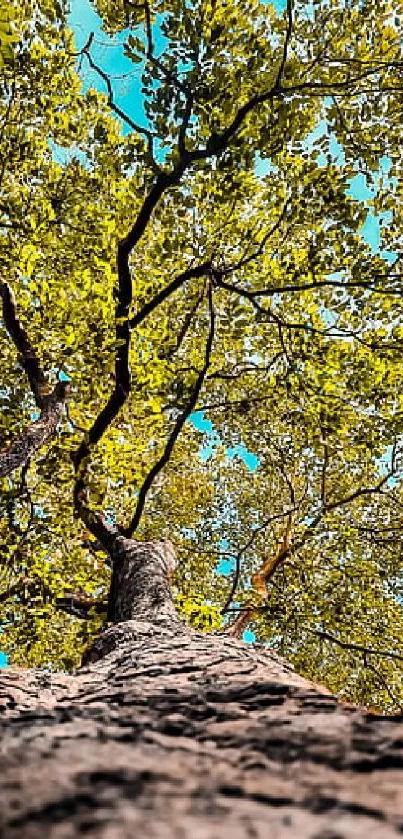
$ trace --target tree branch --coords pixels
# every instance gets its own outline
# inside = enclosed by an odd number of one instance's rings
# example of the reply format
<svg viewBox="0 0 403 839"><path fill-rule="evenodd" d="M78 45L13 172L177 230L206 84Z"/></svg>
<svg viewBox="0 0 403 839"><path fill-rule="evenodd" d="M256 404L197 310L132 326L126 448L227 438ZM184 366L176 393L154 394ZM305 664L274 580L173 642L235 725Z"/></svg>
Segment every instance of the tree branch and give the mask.
<svg viewBox="0 0 403 839"><path fill-rule="evenodd" d="M358 498L380 492L385 484L394 473L391 469L375 486L359 488L343 498L322 506L320 512L306 528L299 541L291 542L291 535L295 508L280 516L288 515L288 518L281 545L273 557L263 561L261 567L252 577L253 586L260 600L265 596L267 583L273 576L280 565L293 554L303 547L325 514ZM230 594L222 611L222 615L227 612L235 594L238 583L240 571L240 558L247 548L251 546L259 531L267 527L274 518L271 517L253 532L251 539L238 555L234 578ZM225 631L238 637L256 612L259 611L259 602L247 603L242 615L232 624Z"/></svg>
<svg viewBox="0 0 403 839"><path fill-rule="evenodd" d="M292 539L293 513L288 513L285 529L279 546L274 555L265 559L258 570L252 576L252 587L258 598L261 600L267 597L267 585L279 566L283 564L290 555L292 548ZM250 601L246 606L245 612L238 617L227 629L228 633L236 637L240 637L256 610L257 603Z"/></svg>
<svg viewBox="0 0 403 839"><path fill-rule="evenodd" d="M205 361L203 367L199 373L191 396L185 408L176 421L172 432L167 441L164 451L162 455L149 472L145 479L140 491L135 512L130 525L124 532L124 536L131 537L138 527L143 511L146 502L147 494L157 476L167 463L172 453L175 444L186 421L195 408L203 383L210 365L211 355L215 329L215 314L213 304L211 286L208 292L210 325L205 352Z"/></svg>
<svg viewBox="0 0 403 839"><path fill-rule="evenodd" d="M256 528L254 529L251 537L241 549L235 557L236 563L235 571L230 593L224 606L221 611L222 616L229 611L238 586L241 567L241 560L243 555L253 544L257 536L273 522L281 519L288 518L295 512L295 508L281 513L272 515Z"/></svg>
<svg viewBox="0 0 403 839"><path fill-rule="evenodd" d="M319 86L313 82L286 89L275 84L269 90L255 95L240 107L228 127L218 134L213 133L207 142L205 148L188 151L185 147L185 136L179 162L171 171L159 171L154 183L145 199L135 222L125 239L120 241L118 247L118 302L116 312L116 336L118 347L115 364L115 385L106 405L101 411L73 458L76 470L82 461L89 453L91 446L96 444L117 415L127 398L130 388L129 354L130 336L130 323L128 317L132 297L129 261L130 254L141 238L161 197L168 188L179 184L184 173L193 163L214 157L224 150L241 127L248 115L261 104L291 92L298 92L309 87L314 91ZM272 312L264 310L249 292L236 290L250 299L253 304L264 316L279 320ZM290 329L308 329L313 332L320 332L305 324L281 324ZM370 75L370 71L352 80L347 80L341 86L347 90L363 77ZM91 38L84 49L88 54L91 43ZM336 83L332 87L339 88L341 83ZM327 90L330 86L325 84L322 90ZM139 322L135 318L133 324Z"/></svg>
<svg viewBox="0 0 403 839"><path fill-rule="evenodd" d="M388 658L403 662L403 655L389 651L384 651L377 648L368 647L364 645L357 644L350 642L344 642L332 634L327 631L307 629L308 633L315 635L320 638L336 645L343 649L366 654L367 655L374 655L378 657Z"/></svg>
<svg viewBox="0 0 403 839"><path fill-rule="evenodd" d="M47 384L42 368L35 350L29 338L27 333L21 325L17 312L15 296L10 286L5 281L0 281L0 296L2 300L2 312L4 324L16 348L19 352L21 362L28 379L36 403L39 408L43 407Z"/></svg>
<svg viewBox="0 0 403 839"><path fill-rule="evenodd" d="M119 534L118 528L106 521L103 515L90 509L87 503L86 490L84 482L85 462L80 465L80 473L75 483L74 492L74 506L76 513L99 543L100 543L111 557L113 550L116 545L116 540Z"/></svg>
<svg viewBox="0 0 403 839"><path fill-rule="evenodd" d="M282 82L284 72L287 59L288 49L292 33L293 22L292 13L292 0L287 0L286 10L287 22L287 26L285 38L284 42L283 53L279 69L277 75L275 83L276 88L280 87Z"/></svg>
<svg viewBox="0 0 403 839"><path fill-rule="evenodd" d="M31 389L36 403L40 410L40 416L32 425L18 435L16 439L6 448L0 451L0 478L7 476L20 467L24 467L29 461L37 450L49 439L54 436L62 415L64 404L70 389L68 382L58 381L52 392L48 393L48 386L35 350L26 332L21 325L17 313L14 295L7 282L0 282L0 294L3 305L3 317L4 323L17 349L21 354L21 363L28 377Z"/></svg>
<svg viewBox="0 0 403 839"><path fill-rule="evenodd" d="M208 274L211 270L211 262L205 262L200 265L189 268L177 276L163 289L159 292L147 303L141 309L130 321L130 328L136 327L162 303L183 285L188 279L199 278Z"/></svg>
<svg viewBox="0 0 403 839"><path fill-rule="evenodd" d="M107 89L107 104L116 115L131 128L140 134L144 135L147 139L150 156L152 165L155 172L159 172L160 168L156 162L154 156L154 145L153 147L154 136L153 132L132 120L116 103L114 99L114 94L110 76L95 62L91 54L90 49L93 42L95 33L92 31L87 42L81 51L80 55L86 55L90 66L104 81Z"/></svg>
<svg viewBox="0 0 403 839"><path fill-rule="evenodd" d="M55 603L56 609L83 620L87 620L92 617L91 613L98 614L107 613L108 601L104 600L95 599L88 596L76 594L71 594L60 598L56 598Z"/></svg>
<svg viewBox="0 0 403 839"><path fill-rule="evenodd" d="M167 360L171 360L174 355L178 352L189 330L193 320L205 296L206 289L205 284L197 297L194 303L186 314L183 324L176 337L176 345L164 355Z"/></svg>

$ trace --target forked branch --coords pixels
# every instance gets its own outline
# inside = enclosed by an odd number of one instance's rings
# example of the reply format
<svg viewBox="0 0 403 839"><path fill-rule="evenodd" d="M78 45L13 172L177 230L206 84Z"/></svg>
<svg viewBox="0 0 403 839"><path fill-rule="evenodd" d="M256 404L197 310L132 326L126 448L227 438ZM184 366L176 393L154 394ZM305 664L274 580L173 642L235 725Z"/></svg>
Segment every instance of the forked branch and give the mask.
<svg viewBox="0 0 403 839"><path fill-rule="evenodd" d="M267 585L276 572L277 568L285 562L291 554L292 546L292 535L294 519L294 513L288 512L286 523L282 537L277 549L274 554L266 557L258 570L252 576L252 588L253 592L252 599L247 603L233 623L227 627L227 633L235 637L241 637L246 627L252 619L254 614L260 610L262 603L267 597ZM225 609L227 611L233 596L228 600Z"/></svg>
<svg viewBox="0 0 403 839"><path fill-rule="evenodd" d="M135 512L130 525L124 532L124 535L131 537L138 527L145 506L147 495L158 475L168 462L181 431L186 421L195 408L205 379L210 365L212 348L214 339L215 327L215 314L214 310L211 285L208 290L209 312L209 317L210 321L209 332L206 344L204 365L199 373L191 395L184 409L178 417L176 421L173 429L166 443L163 453L153 466L147 475L141 488L139 494Z"/></svg>

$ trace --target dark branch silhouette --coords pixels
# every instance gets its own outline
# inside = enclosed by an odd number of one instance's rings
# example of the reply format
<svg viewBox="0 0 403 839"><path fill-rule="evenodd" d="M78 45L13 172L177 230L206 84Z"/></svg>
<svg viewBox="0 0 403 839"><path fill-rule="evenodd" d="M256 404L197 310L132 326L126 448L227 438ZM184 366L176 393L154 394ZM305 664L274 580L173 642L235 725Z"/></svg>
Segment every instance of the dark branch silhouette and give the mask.
<svg viewBox="0 0 403 839"><path fill-rule="evenodd" d="M9 446L0 451L0 478L8 475L17 469L26 465L37 450L55 434L62 415L66 398L69 392L69 383L60 381L50 390L35 350L18 317L14 295L9 285L5 282L0 282L0 294L2 301L2 311L4 324L13 342L20 354L21 363L27 375L31 389L37 406L40 410L40 416L26 429L19 434Z"/></svg>
<svg viewBox="0 0 403 839"><path fill-rule="evenodd" d="M214 339L215 325L215 315L214 311L211 286L208 292L210 325L205 352L205 361L203 367L200 371L191 395L184 410L179 416L176 421L172 432L166 443L164 452L149 472L140 490L135 512L130 525L124 532L125 535L131 537L138 527L146 501L147 495L155 479L168 462L173 450L175 444L186 421L195 408L208 370L210 365L212 348Z"/></svg>
<svg viewBox="0 0 403 839"><path fill-rule="evenodd" d="M102 614L107 612L108 600L100 600L76 593L71 595L66 595L55 600L55 608L77 618L84 620L90 619L93 614Z"/></svg>
<svg viewBox="0 0 403 839"><path fill-rule="evenodd" d="M311 634L315 635L320 638L336 645L343 649L375 656L379 657L388 658L403 662L403 655L391 651L383 650L362 645L351 642L347 642L343 641L327 631L323 630L308 629L306 630Z"/></svg>
<svg viewBox="0 0 403 839"><path fill-rule="evenodd" d="M30 387L35 399L36 404L39 408L43 408L43 399L47 385L45 376L35 349L26 331L21 324L17 312L15 296L10 286L5 282L0 281L0 296L2 300L2 312L4 324L16 348L20 354L20 360L29 381Z"/></svg>
<svg viewBox="0 0 403 839"><path fill-rule="evenodd" d="M81 55L85 55L91 68L102 78L106 86L108 95L107 104L116 115L131 128L138 133L143 135L147 138L151 164L155 172L159 172L160 168L155 160L153 142L155 136L153 132L137 123L116 104L111 80L110 76L94 61L90 51L94 38L95 33L92 31L85 45L80 52Z"/></svg>

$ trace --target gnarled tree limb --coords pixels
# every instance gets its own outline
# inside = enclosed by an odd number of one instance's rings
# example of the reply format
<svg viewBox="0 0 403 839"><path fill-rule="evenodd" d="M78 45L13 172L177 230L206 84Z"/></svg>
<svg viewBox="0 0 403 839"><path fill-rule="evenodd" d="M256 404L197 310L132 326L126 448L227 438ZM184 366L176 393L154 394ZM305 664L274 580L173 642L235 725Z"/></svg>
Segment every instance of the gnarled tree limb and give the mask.
<svg viewBox="0 0 403 839"><path fill-rule="evenodd" d="M252 587L255 595L255 599L246 604L246 606L238 616L234 622L227 627L227 633L235 637L241 637L248 624L259 609L260 603L267 598L267 585L279 566L283 564L288 558L292 550L292 532L294 520L294 516L291 511L287 516L286 524L281 541L273 556L266 557L261 566L252 576Z"/></svg>
<svg viewBox="0 0 403 839"><path fill-rule="evenodd" d="M65 402L69 389L68 382L58 382L49 394L46 379L35 350L26 332L23 328L18 317L14 295L10 287L6 282L0 281L0 296L2 300L2 313L4 324L20 355L22 365L27 375L36 404L40 410L40 416L26 429L6 448L0 451L0 478L7 476L18 468L26 465L36 451L46 442L54 436L62 415Z"/></svg>

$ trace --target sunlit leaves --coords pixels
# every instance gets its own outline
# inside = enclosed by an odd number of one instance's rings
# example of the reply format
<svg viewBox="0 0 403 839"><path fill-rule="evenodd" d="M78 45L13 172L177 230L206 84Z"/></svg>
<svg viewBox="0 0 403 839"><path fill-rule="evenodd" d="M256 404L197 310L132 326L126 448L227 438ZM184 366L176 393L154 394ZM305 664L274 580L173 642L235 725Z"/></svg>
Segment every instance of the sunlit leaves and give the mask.
<svg viewBox="0 0 403 839"><path fill-rule="evenodd" d="M4 65L12 63L13 57L13 49L18 39L18 37L13 27L13 16L10 4L3 1L0 4L0 70Z"/></svg>

